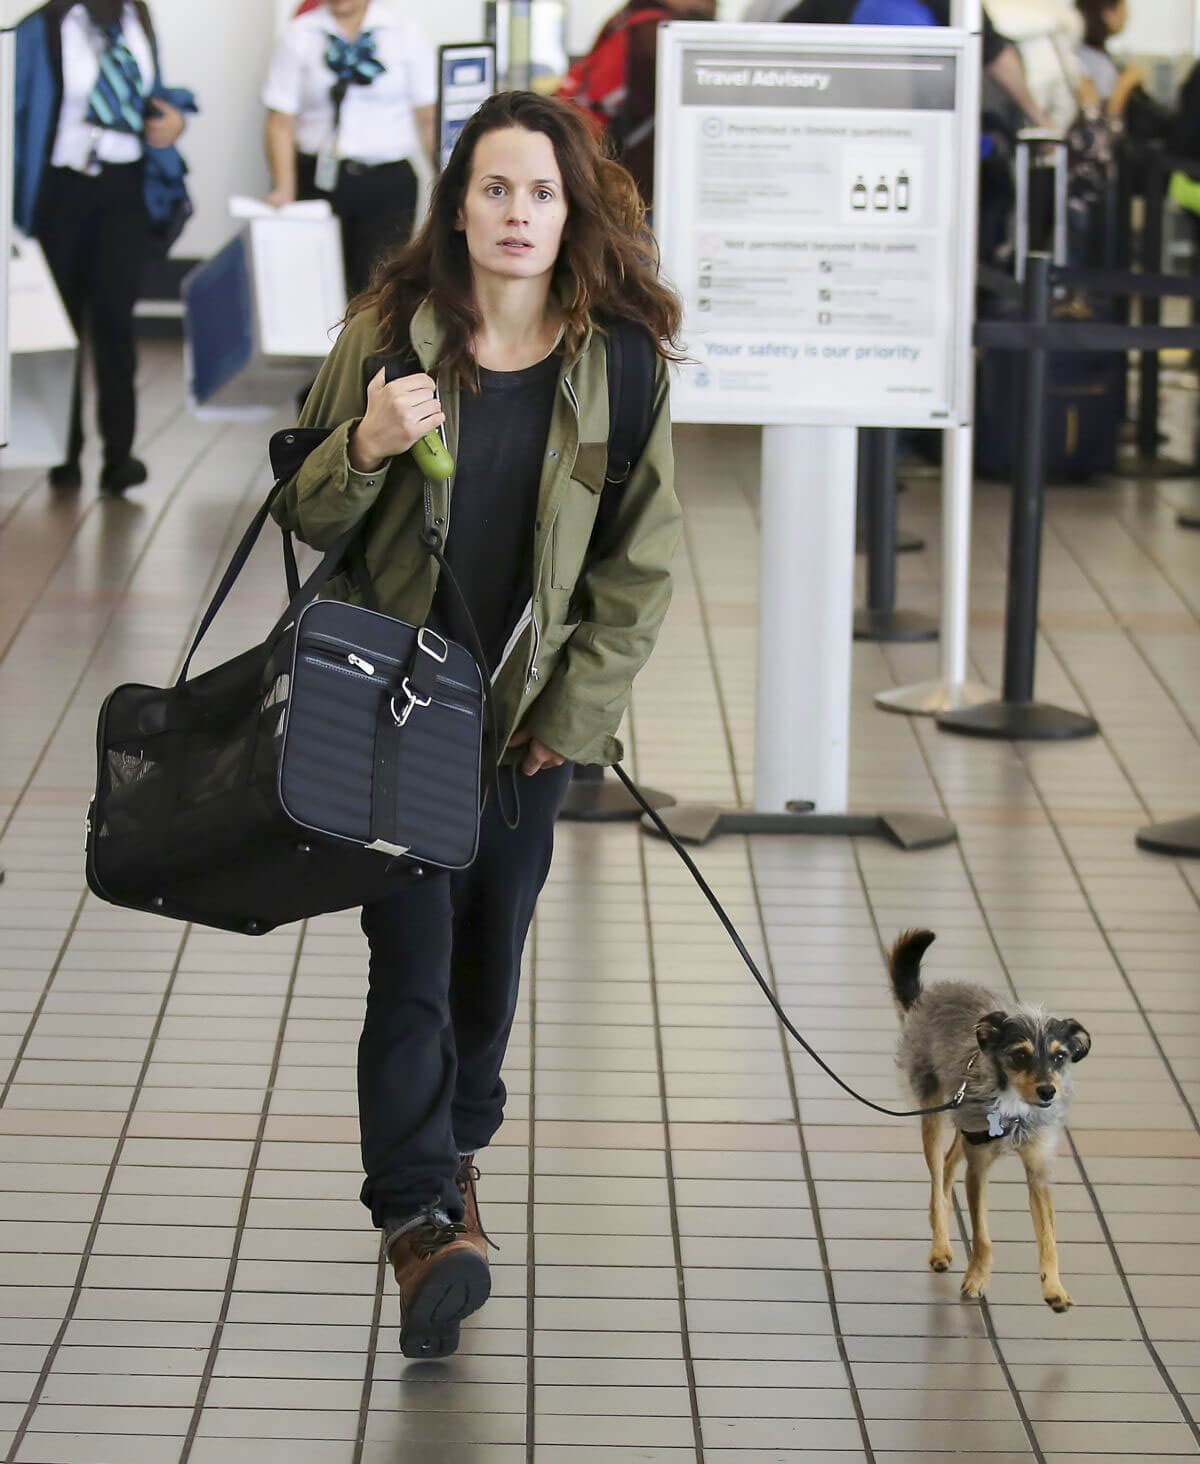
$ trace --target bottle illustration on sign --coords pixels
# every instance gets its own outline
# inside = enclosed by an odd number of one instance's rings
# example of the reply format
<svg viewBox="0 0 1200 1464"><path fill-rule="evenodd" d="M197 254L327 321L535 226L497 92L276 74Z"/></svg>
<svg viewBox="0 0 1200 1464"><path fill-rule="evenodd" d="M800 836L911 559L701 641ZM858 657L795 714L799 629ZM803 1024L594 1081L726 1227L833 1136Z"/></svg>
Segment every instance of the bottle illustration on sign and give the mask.
<svg viewBox="0 0 1200 1464"><path fill-rule="evenodd" d="M911 204L911 186L909 177L906 172L902 171L897 176L895 188L895 206L897 211L904 212L909 211Z"/></svg>
<svg viewBox="0 0 1200 1464"><path fill-rule="evenodd" d="M868 206L868 190L863 177L859 175L852 189L852 208L857 211L866 210Z"/></svg>
<svg viewBox="0 0 1200 1464"><path fill-rule="evenodd" d="M891 192L885 179L881 177L874 191L873 199L875 211L886 211L889 207L891 196Z"/></svg>

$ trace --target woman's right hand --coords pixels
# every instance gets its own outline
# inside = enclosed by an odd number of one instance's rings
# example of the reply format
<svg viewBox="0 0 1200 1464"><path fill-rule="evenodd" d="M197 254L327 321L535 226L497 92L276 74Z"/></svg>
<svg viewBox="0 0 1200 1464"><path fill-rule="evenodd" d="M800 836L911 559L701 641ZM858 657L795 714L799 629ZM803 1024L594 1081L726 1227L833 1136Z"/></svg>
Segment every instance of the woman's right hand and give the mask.
<svg viewBox="0 0 1200 1464"><path fill-rule="evenodd" d="M436 383L426 374L409 375L387 382L385 369L381 368L368 386L366 411L351 435L349 446L351 464L358 471L373 472L387 459L405 453L425 434L440 427L446 419L436 396Z"/></svg>

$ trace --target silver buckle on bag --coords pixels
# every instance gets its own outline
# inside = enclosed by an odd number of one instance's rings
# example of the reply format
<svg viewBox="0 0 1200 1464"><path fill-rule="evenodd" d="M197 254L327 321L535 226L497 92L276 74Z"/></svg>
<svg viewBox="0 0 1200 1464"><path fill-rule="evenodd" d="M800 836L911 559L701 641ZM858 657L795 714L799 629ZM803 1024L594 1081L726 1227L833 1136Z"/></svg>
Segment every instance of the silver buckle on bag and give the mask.
<svg viewBox="0 0 1200 1464"><path fill-rule="evenodd" d="M418 632L417 639L418 648L440 664L444 664L448 657L448 644L443 637L423 626ZM430 640L439 642L441 648L440 654L429 642Z"/></svg>
<svg viewBox="0 0 1200 1464"><path fill-rule="evenodd" d="M404 677L401 690L407 702L401 711L397 709L396 696L392 695L390 699L390 709L397 728L403 728L409 719L413 710L418 707L422 708L427 707L431 704L431 697L419 697L413 690L407 677Z"/></svg>

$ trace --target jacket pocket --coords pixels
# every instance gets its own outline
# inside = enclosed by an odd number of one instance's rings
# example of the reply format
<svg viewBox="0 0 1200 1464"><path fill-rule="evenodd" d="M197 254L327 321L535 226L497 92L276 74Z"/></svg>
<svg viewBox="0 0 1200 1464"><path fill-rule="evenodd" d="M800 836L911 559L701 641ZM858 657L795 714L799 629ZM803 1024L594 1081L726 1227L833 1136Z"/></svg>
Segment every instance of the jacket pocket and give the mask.
<svg viewBox="0 0 1200 1464"><path fill-rule="evenodd" d="M551 582L552 588L571 591L575 587L590 540L604 486L607 466L607 443L584 443L580 446L556 516L552 533Z"/></svg>

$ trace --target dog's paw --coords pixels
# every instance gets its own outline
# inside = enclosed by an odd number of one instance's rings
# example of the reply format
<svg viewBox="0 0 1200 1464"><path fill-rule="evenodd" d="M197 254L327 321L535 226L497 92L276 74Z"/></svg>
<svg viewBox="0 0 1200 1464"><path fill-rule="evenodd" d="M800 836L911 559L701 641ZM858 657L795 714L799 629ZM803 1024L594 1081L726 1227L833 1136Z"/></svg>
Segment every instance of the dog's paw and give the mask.
<svg viewBox="0 0 1200 1464"><path fill-rule="evenodd" d="M931 1248L928 1262L930 1267L934 1272L943 1273L950 1269L953 1259L952 1249L949 1245L941 1246L934 1244Z"/></svg>
<svg viewBox="0 0 1200 1464"><path fill-rule="evenodd" d="M990 1272L972 1267L965 1274L961 1287L961 1295L966 1299L982 1299L990 1282Z"/></svg>
<svg viewBox="0 0 1200 1464"><path fill-rule="evenodd" d="M1064 1313L1073 1306L1073 1299L1060 1282L1055 1285L1047 1285L1044 1289L1044 1300L1049 1307L1057 1313Z"/></svg>

